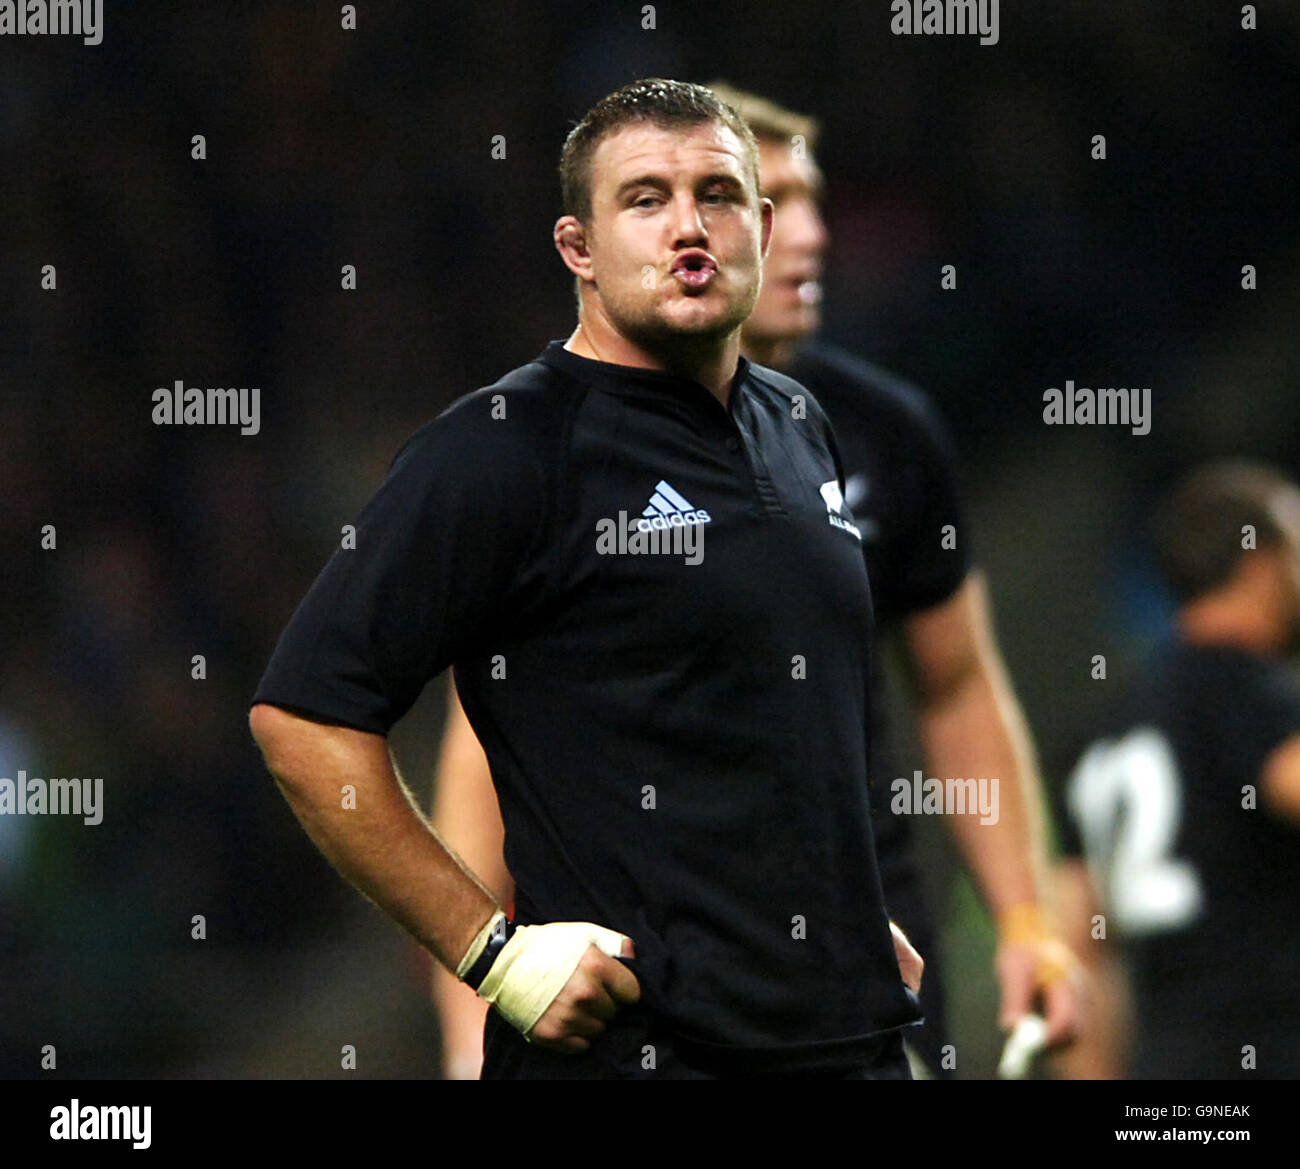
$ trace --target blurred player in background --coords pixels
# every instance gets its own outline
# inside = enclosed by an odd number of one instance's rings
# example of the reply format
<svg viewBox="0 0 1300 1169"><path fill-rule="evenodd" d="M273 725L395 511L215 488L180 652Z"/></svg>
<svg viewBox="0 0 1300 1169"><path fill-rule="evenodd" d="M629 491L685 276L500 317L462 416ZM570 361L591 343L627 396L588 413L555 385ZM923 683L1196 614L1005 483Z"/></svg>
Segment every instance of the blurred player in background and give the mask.
<svg viewBox="0 0 1300 1169"><path fill-rule="evenodd" d="M927 777L999 777L997 824L982 824L971 814L945 817L1000 928L996 967L1001 990L1000 1023L1006 1029L1043 999L1051 1045L1068 1040L1077 1029L1079 1006L1072 958L1056 938L1046 912L1040 795L1029 737L995 643L984 582L971 565L949 443L930 405L918 391L891 374L812 338L820 323L821 275L828 239L819 208L823 178L813 158L819 123L721 83L709 87L745 119L759 142L762 192L776 204L776 218L758 303L742 330L742 351L752 360L782 371L807 387L832 419L844 462L845 500L861 528L877 627L900 633L911 674ZM912 777L891 736L879 653L873 653L868 735L873 826L886 905L927 962L921 992L927 1023L908 1032L908 1044L930 1075L951 1075L934 930L913 858L908 817L891 811L893 779ZM513 886L502 858L502 831L487 763L453 691L436 786L433 820L437 831L505 904ZM435 970L435 992L443 1022L445 1069L449 1078L476 1078L481 1060L485 1004L442 969Z"/></svg>
<svg viewBox="0 0 1300 1169"><path fill-rule="evenodd" d="M1105 934L1081 932L1075 947L1113 969L1115 947L1122 947L1131 980L1134 1032L1130 1046L1125 1016L1114 1017L1062 1062L1067 1075L1169 1079L1300 1078L1300 728L1300 688L1282 660L1300 640L1300 489L1264 466L1223 461L1199 469L1173 491L1155 516L1154 536L1161 569L1178 603L1175 634L1135 676L1067 782L1063 881L1083 931L1091 913L1104 912Z"/></svg>

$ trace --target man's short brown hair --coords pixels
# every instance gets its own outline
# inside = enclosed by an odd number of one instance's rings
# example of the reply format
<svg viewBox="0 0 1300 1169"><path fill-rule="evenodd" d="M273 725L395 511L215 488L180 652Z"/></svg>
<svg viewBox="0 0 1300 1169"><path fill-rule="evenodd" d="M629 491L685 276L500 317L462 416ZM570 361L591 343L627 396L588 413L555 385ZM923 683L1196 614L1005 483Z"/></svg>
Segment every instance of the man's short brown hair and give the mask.
<svg viewBox="0 0 1300 1169"><path fill-rule="evenodd" d="M820 123L815 117L796 113L756 94L739 89L724 81L709 82L708 88L723 102L739 114L759 141L787 145L797 138L801 138L806 150L811 154L820 135Z"/></svg>
<svg viewBox="0 0 1300 1169"><path fill-rule="evenodd" d="M1248 525L1254 529L1255 548L1279 547L1288 538L1275 509L1279 495L1294 488L1289 480L1269 466L1245 460L1222 460L1203 465L1175 486L1157 507L1152 524L1155 548L1160 568L1179 605L1188 603L1227 584L1245 550L1243 529Z"/></svg>
<svg viewBox="0 0 1300 1169"><path fill-rule="evenodd" d="M591 163L596 149L605 138L624 127L642 122L669 129L682 128L709 122L720 122L734 132L742 143L757 193L759 160L756 140L743 118L709 89L697 84L658 78L649 78L636 81L606 96L591 108L565 139L559 166L564 214L573 216L585 223L591 216Z"/></svg>

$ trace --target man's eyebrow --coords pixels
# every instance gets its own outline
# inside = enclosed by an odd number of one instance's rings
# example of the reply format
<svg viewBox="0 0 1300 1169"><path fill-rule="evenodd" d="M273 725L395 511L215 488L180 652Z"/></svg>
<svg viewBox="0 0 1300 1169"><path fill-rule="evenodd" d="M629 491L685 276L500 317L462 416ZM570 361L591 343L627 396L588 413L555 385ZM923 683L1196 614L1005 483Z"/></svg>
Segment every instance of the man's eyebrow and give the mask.
<svg viewBox="0 0 1300 1169"><path fill-rule="evenodd" d="M620 184L615 193L615 199L621 199L635 189L642 187L648 187L663 191L670 191L670 185L662 177L654 175L643 175L626 180Z"/></svg>
<svg viewBox="0 0 1300 1169"><path fill-rule="evenodd" d="M671 185L661 176L649 174L631 178L620 184L615 193L615 200L622 200L635 189L646 187L670 193ZM722 184L739 190L744 188L744 182L734 174L723 172L706 175L695 183L696 189L704 187Z"/></svg>

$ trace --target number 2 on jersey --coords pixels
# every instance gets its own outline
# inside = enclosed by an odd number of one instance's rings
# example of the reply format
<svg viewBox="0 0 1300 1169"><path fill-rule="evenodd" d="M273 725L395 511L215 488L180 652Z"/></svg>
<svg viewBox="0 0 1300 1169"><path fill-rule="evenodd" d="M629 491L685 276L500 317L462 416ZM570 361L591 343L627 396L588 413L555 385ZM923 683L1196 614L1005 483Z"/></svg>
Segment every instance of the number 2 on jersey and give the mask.
<svg viewBox="0 0 1300 1169"><path fill-rule="evenodd" d="M1167 739L1153 727L1139 727L1120 739L1097 742L1083 756L1069 782L1069 801L1080 827L1089 862L1098 876L1117 927L1130 936L1167 932L1186 926L1201 912L1202 896L1199 877L1189 862L1171 857L1181 813L1181 787L1176 760Z"/></svg>

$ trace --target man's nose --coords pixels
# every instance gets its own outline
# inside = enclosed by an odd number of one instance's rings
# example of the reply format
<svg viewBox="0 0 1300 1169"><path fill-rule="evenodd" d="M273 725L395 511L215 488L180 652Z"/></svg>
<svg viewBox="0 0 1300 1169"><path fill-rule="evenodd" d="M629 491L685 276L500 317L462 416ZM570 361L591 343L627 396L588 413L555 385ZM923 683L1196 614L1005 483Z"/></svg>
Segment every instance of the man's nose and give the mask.
<svg viewBox="0 0 1300 1169"><path fill-rule="evenodd" d="M704 226L697 200L692 193L683 193L674 200L674 250L692 246L705 246L707 242L707 232Z"/></svg>

